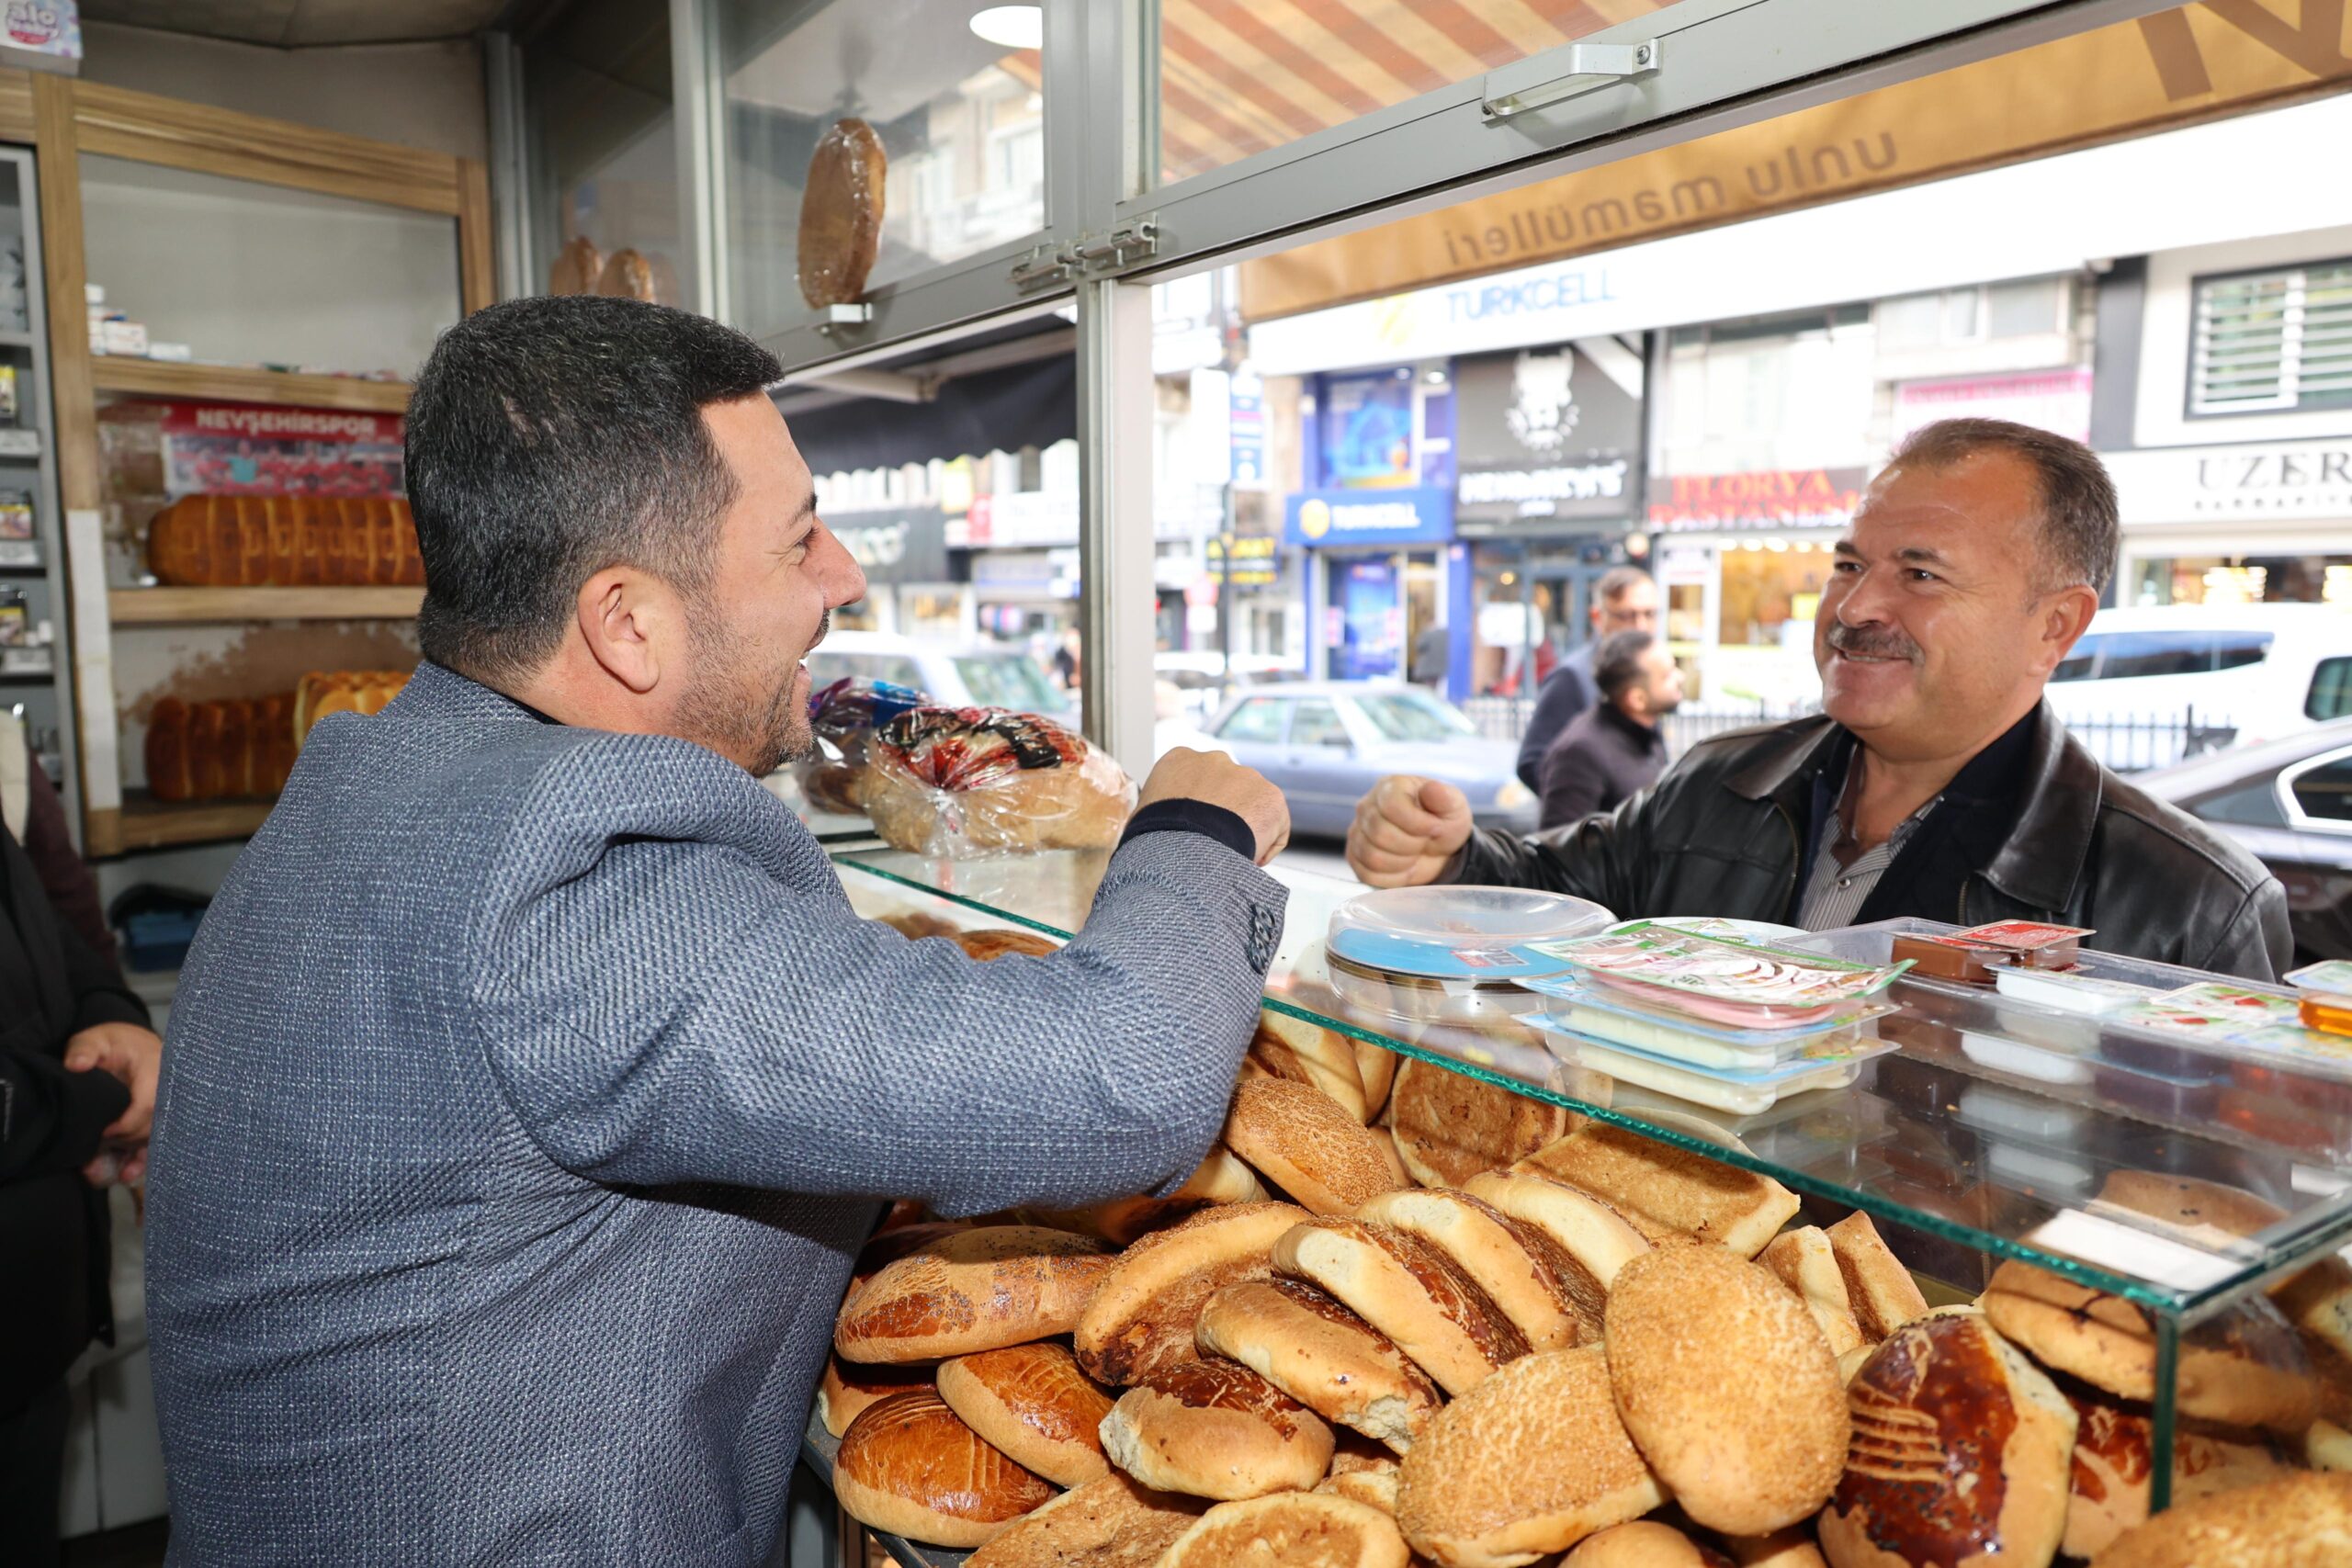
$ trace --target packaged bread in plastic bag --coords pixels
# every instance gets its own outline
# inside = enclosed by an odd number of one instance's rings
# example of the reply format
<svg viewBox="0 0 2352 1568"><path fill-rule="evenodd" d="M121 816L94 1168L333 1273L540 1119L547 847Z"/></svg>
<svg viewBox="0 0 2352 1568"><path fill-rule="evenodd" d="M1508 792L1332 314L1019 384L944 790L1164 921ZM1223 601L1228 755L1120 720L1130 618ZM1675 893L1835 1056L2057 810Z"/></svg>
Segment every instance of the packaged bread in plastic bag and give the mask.
<svg viewBox="0 0 2352 1568"><path fill-rule="evenodd" d="M880 836L896 848L928 855L959 858L1052 849L1106 849L1115 844L1138 796L1136 787L1117 762L1072 732L1038 716L991 708L925 706L905 712L876 728L871 743L862 800Z"/></svg>
<svg viewBox="0 0 2352 1568"><path fill-rule="evenodd" d="M845 678L831 682L813 694L808 705L814 745L811 753L794 761L794 775L810 808L819 811L847 815L862 814L869 741L876 727L930 701L924 694L892 682Z"/></svg>

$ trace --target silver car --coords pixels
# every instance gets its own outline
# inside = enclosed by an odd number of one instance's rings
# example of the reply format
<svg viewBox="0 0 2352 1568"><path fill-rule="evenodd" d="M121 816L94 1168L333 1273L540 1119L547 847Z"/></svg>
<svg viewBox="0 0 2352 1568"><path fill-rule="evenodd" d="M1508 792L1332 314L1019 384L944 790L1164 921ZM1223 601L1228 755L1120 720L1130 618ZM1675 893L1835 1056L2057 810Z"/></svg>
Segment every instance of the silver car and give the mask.
<svg viewBox="0 0 2352 1568"><path fill-rule="evenodd" d="M1424 689L1395 681L1287 682L1255 688L1232 699L1205 727L1215 745L1275 783L1287 795L1295 834L1343 836L1360 799L1380 777L1405 773L1442 780L1464 789L1478 825L1522 832L1535 829L1540 803L1515 777L1516 744L1482 738L1462 711Z"/></svg>

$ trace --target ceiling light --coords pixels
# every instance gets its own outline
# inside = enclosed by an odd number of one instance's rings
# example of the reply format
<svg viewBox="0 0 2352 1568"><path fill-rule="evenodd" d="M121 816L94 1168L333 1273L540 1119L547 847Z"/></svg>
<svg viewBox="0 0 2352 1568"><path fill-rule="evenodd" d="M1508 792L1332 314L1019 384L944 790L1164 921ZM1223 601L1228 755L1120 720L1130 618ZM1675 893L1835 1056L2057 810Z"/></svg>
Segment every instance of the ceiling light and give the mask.
<svg viewBox="0 0 2352 1568"><path fill-rule="evenodd" d="M991 6L978 12L969 20L970 30L983 40L1007 49L1037 50L1042 47L1043 23L1042 6L1035 4Z"/></svg>

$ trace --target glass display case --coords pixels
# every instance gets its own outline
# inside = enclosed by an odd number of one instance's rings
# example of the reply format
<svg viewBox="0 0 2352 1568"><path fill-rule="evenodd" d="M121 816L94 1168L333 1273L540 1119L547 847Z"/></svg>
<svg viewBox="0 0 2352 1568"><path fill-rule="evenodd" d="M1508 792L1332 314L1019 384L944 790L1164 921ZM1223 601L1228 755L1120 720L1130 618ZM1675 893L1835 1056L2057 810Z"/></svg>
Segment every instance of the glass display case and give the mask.
<svg viewBox="0 0 2352 1568"><path fill-rule="evenodd" d="M1458 995L1416 1024L1346 1001L1330 987L1325 937L1332 911L1363 890L1351 884L1276 866L1289 895L1284 934L1267 982L1266 1007L1715 1161L1773 1178L1801 1198L1800 1224L1825 1224L1865 1210L1935 1307L1977 1302L2005 1262L2031 1266L2077 1319L2114 1324L2152 1380L2148 1400L2103 1399L2089 1383L2058 1378L2079 1409L2104 1404L2108 1421L2143 1425L2150 1452L2176 1452L2180 1472L2159 1465L2146 1477L2151 1508L2208 1485L2215 1437L2279 1463L2302 1464L2309 1404L2341 1420L2346 1391L2324 1343L2284 1320L2352 1280L2334 1253L2352 1238L2352 1039L2340 1056L2195 1044L1958 982L1903 976L1885 993L1892 1010L1868 1025L1890 1050L1853 1064L1850 1083L1801 1093L1747 1115L1714 1110L1580 1066L1571 1041L1534 1026L1528 1010ZM866 843L832 848L854 904L869 918L920 913L954 929L1011 923L1059 937L1079 930L1108 856L1073 853L957 861L922 858ZM2266 1434L2216 1424L2213 1382L2247 1387L2273 1370L2303 1387L2305 1404ZM1896 936L1955 929L1902 920L1788 940L1792 948L1883 964ZM2078 973L2156 992L2214 976L2085 951ZM2282 987L2245 987L2254 996L2289 997Z"/></svg>

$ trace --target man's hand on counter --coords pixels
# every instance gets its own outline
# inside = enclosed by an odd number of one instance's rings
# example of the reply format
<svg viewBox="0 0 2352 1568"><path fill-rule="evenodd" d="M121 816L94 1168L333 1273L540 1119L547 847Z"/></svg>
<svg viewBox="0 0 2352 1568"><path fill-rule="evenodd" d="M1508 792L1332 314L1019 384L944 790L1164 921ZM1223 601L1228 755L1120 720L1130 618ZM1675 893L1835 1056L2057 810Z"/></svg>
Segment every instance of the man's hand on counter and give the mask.
<svg viewBox="0 0 2352 1568"><path fill-rule="evenodd" d="M1431 883L1467 840L1474 823L1465 794L1451 784L1408 775L1396 775L1381 780L1360 802L1347 838L1346 853L1350 867L1362 881L1374 887L1414 886Z"/></svg>
<svg viewBox="0 0 2352 1568"><path fill-rule="evenodd" d="M121 1116L103 1132L105 1153L91 1163L85 1175L99 1186L111 1175L129 1184L143 1176L164 1043L153 1032L132 1024L111 1022L93 1026L70 1036L62 1064L70 1071L103 1070L121 1081L130 1091L130 1104Z"/></svg>
<svg viewBox="0 0 2352 1568"><path fill-rule="evenodd" d="M1289 843L1290 812L1283 792L1257 773L1221 752L1206 752L1174 747L1159 759L1142 787L1137 809L1165 800L1193 799L1223 807L1242 818L1256 840L1255 863L1262 866Z"/></svg>

